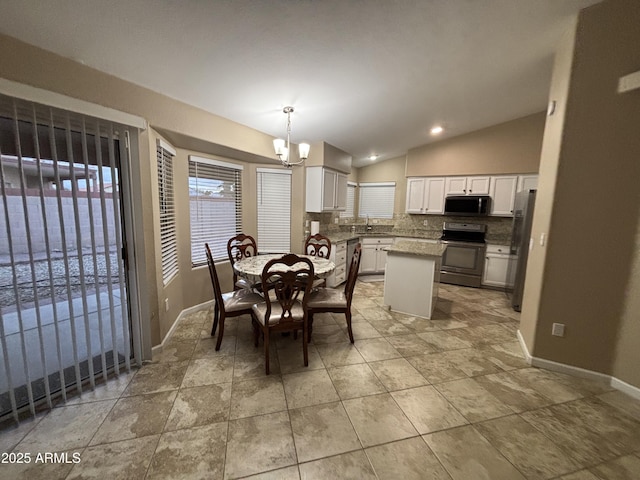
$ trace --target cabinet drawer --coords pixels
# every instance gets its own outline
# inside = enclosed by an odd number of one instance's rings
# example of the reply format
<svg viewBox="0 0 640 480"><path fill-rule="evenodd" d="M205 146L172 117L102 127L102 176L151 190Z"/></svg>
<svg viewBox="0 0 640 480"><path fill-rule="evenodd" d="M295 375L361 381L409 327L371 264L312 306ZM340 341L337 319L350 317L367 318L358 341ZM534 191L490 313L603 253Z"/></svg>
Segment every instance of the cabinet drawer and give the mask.
<svg viewBox="0 0 640 480"><path fill-rule="evenodd" d="M335 262L336 266L340 265L344 265L346 260L346 251L341 251L343 252L338 252L336 255Z"/></svg>
<svg viewBox="0 0 640 480"><path fill-rule="evenodd" d="M363 245L392 245L394 241L394 237L383 237L379 238L371 237L365 237L361 239L362 246Z"/></svg>
<svg viewBox="0 0 640 480"><path fill-rule="evenodd" d="M510 252L510 247L505 245L487 245L486 252L488 254L501 254L508 255Z"/></svg>
<svg viewBox="0 0 640 480"><path fill-rule="evenodd" d="M340 242L335 244L335 249L336 253L343 251L347 252L346 251L347 244L345 243L347 242Z"/></svg>

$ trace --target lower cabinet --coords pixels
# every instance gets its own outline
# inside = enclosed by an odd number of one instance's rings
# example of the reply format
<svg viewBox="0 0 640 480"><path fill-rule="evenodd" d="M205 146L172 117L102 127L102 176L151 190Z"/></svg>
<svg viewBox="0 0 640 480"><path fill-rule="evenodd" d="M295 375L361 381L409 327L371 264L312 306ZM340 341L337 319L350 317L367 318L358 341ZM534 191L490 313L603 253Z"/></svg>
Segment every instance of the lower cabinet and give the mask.
<svg viewBox="0 0 640 480"><path fill-rule="evenodd" d="M509 254L510 247L501 245L487 245L487 251L485 261L482 284L486 286L497 287L506 287L508 284L513 286L515 271L515 267L516 257ZM507 277L511 274L511 278Z"/></svg>
<svg viewBox="0 0 640 480"><path fill-rule="evenodd" d="M331 288L338 286L346 280L347 268L347 241L343 241L333 244L329 259L335 264L335 269L329 277L327 277L327 286Z"/></svg>
<svg viewBox="0 0 640 480"><path fill-rule="evenodd" d="M362 254L359 273L383 273L385 269L387 252L386 252L385 248L393 244L393 237L369 238L364 237L361 241L362 249Z"/></svg>

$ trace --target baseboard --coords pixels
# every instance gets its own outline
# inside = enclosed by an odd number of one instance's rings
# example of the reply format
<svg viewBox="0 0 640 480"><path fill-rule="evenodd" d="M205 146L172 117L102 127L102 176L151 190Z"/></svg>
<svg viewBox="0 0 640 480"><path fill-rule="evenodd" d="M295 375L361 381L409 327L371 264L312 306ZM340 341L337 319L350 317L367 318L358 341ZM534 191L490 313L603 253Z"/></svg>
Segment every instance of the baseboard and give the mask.
<svg viewBox="0 0 640 480"><path fill-rule="evenodd" d="M211 300L206 302L190 307L186 309L182 310L165 336L160 344L156 346L152 347L152 355L162 353L164 345L169 342L181 319L187 315L194 313L201 310L207 309L215 303L214 300Z"/></svg>
<svg viewBox="0 0 640 480"><path fill-rule="evenodd" d="M605 381L613 388L627 394L636 399L640 400L640 388L629 384L613 376L549 360L531 356L521 334L519 329L516 334L526 361L529 365L561 373L597 381Z"/></svg>

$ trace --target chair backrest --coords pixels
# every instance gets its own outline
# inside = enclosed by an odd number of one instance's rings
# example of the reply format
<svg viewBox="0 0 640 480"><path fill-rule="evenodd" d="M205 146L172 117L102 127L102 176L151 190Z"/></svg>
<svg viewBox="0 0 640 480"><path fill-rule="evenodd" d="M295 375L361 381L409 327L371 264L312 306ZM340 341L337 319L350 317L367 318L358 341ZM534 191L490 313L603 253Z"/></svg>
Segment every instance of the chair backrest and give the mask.
<svg viewBox="0 0 640 480"><path fill-rule="evenodd" d="M224 303L222 299L222 294L216 269L215 265L208 243L205 243L205 247L208 265L214 293L214 299L219 308L224 308Z"/></svg>
<svg viewBox="0 0 640 480"><path fill-rule="evenodd" d="M320 234L317 234L310 236L306 239L305 244L304 250L306 255L309 255L328 259L330 255L331 251L331 242L329 238Z"/></svg>
<svg viewBox="0 0 640 480"><path fill-rule="evenodd" d="M251 235L239 234L229 239L227 246L227 251L229 260L232 267L238 261L244 258L255 256L258 254L256 240ZM235 270L233 272L233 276L234 286L238 279Z"/></svg>
<svg viewBox="0 0 640 480"><path fill-rule="evenodd" d="M276 322L272 321L268 323L283 323L301 320L300 315L304 313L306 305L312 286L314 275L314 268L312 263L309 259L293 254L288 254L283 257L271 260L265 265L261 277L261 283L265 292L268 290L269 294L265 294L265 301L267 309L265 318L272 319L272 311L281 317ZM300 301L302 309L297 305Z"/></svg>
<svg viewBox="0 0 640 480"><path fill-rule="evenodd" d="M359 242L355 247L354 252L351 259L350 266L346 283L344 291L348 306L350 307L354 289L358 274L359 267L361 258L361 245Z"/></svg>

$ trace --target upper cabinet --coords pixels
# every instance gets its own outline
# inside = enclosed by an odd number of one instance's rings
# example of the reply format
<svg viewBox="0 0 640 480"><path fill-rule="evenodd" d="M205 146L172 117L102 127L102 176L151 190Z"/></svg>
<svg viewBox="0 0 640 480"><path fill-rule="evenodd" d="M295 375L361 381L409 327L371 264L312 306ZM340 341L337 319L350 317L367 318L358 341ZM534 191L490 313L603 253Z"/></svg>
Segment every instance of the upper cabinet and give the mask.
<svg viewBox="0 0 640 480"><path fill-rule="evenodd" d="M537 189L538 179L538 175L532 174L530 175L521 175L518 177L518 181L517 192Z"/></svg>
<svg viewBox="0 0 640 480"><path fill-rule="evenodd" d="M419 177L417 178L407 178L406 212L418 214L444 214L444 201L445 177Z"/></svg>
<svg viewBox="0 0 640 480"><path fill-rule="evenodd" d="M347 188L347 175L324 167L306 167L306 211L318 213L329 211L341 211L346 210Z"/></svg>
<svg viewBox="0 0 640 480"><path fill-rule="evenodd" d="M445 188L445 196L454 195L488 195L490 188L490 181L491 177L487 176L473 176L469 177L446 177Z"/></svg>
<svg viewBox="0 0 640 480"><path fill-rule="evenodd" d="M518 183L518 176L495 176L491 178L490 195L492 199L491 206L491 215L502 216L512 216L513 212L514 200L516 191L516 187Z"/></svg>

